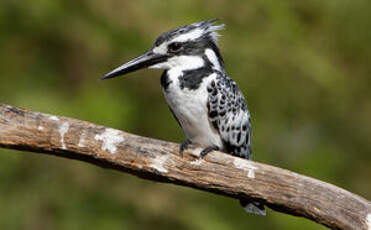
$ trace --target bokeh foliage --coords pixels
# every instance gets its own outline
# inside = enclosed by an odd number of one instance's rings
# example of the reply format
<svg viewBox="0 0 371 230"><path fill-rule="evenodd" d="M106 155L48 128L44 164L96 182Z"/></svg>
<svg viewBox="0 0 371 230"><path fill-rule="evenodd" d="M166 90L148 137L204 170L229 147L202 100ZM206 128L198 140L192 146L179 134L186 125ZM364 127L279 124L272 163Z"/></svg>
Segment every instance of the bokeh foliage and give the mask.
<svg viewBox="0 0 371 230"><path fill-rule="evenodd" d="M168 110L159 85L160 72L155 70L139 71L126 77L102 82L96 81L101 75L146 50L160 33L179 26L206 19L218 18L227 25L220 42L228 74L237 81L247 98L253 121L253 147L255 160L285 168L329 182L371 199L371 99L371 45L371 5L367 0L307 1L214 0L146 1L109 0L103 1L42 0L34 1L1 0L0 8L0 102L49 113L86 120L150 137L179 142L183 140L182 133ZM187 188L145 181L132 176L74 161L2 149L0 153L0 229L179 229L325 229L309 221L269 211L267 218L245 214L234 200Z"/></svg>

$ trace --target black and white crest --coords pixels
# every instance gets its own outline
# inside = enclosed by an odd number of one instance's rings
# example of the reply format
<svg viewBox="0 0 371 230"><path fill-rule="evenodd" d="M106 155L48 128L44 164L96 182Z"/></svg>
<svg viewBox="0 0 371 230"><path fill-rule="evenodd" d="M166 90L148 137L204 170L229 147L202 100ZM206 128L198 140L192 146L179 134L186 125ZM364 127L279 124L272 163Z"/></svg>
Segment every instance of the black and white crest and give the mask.
<svg viewBox="0 0 371 230"><path fill-rule="evenodd" d="M201 56L205 54L205 50L208 48L212 49L215 56L214 61L219 63L218 65L223 65L223 61L217 45L218 35L217 31L224 28L224 24L215 25L216 19L212 20L195 23L164 33L157 38L152 49L154 53L165 55L169 56L169 61L158 65L153 66L150 68L157 68L168 69L172 67L177 63L185 63L188 61L190 56ZM174 59L184 58L181 60L176 60ZM188 58L188 60L184 60L184 59Z"/></svg>
<svg viewBox="0 0 371 230"><path fill-rule="evenodd" d="M216 44L219 35L216 31L224 28L224 24L215 25L216 19L211 19L213 20L203 21L184 26L162 34L155 40L154 46L157 47L164 43L177 42L182 42L200 40L205 39L205 37L210 37Z"/></svg>

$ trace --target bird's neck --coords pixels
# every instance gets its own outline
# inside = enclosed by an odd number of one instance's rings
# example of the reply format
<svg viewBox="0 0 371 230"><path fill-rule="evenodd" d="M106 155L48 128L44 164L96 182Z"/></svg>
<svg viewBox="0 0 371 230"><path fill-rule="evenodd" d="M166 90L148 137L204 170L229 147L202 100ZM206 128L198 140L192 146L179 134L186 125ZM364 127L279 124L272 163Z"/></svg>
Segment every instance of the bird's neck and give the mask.
<svg viewBox="0 0 371 230"><path fill-rule="evenodd" d="M200 86L204 79L210 76L218 70L215 70L212 65L206 64L198 68L182 70L179 68L172 68L163 72L161 79L161 83L165 92L172 83L176 86L181 90L197 90Z"/></svg>
<svg viewBox="0 0 371 230"><path fill-rule="evenodd" d="M209 48L205 49L204 54L204 58L208 64L212 66L213 69L218 71L220 72L224 72L224 62L222 57L218 48L213 42L214 45Z"/></svg>
<svg viewBox="0 0 371 230"><path fill-rule="evenodd" d="M165 91L168 87L168 86L174 83L179 86L180 89L197 90L202 82L204 78L205 78L216 72L224 72L223 61L218 50L216 51L211 48L207 48L202 55L198 56L182 56L174 58L169 60L169 66L171 67L164 71L161 78L161 83Z"/></svg>

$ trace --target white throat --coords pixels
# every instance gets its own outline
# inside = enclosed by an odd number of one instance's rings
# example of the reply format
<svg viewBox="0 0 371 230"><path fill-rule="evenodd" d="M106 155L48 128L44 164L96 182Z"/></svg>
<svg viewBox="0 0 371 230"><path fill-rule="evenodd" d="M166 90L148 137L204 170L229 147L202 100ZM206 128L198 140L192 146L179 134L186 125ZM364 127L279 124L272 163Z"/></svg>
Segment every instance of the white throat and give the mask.
<svg viewBox="0 0 371 230"><path fill-rule="evenodd" d="M169 58L166 62L162 63L159 63L149 67L149 68L160 69L164 69L169 70L176 69L180 71L191 70L200 68L204 66L205 64L204 59L203 61L202 57L196 56L189 56L184 55L180 56L176 56Z"/></svg>

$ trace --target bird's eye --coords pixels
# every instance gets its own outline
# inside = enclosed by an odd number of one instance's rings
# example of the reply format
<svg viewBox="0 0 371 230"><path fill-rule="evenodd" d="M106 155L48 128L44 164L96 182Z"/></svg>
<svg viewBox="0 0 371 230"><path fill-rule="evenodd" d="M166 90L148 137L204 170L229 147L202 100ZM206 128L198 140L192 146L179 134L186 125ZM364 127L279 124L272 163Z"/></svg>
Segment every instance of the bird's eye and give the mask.
<svg viewBox="0 0 371 230"><path fill-rule="evenodd" d="M168 48L170 52L176 52L180 50L181 50L182 46L181 43L177 42L176 42L169 44Z"/></svg>

